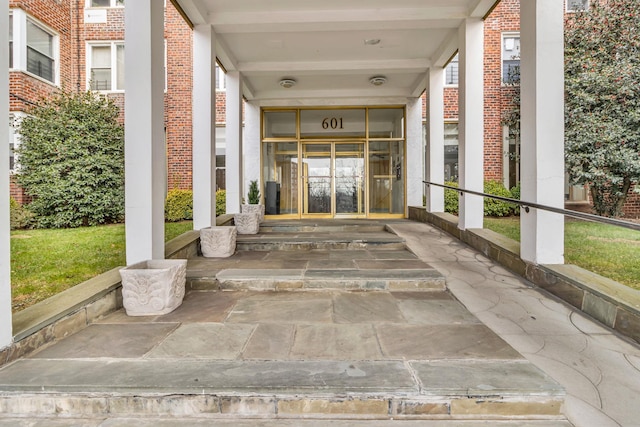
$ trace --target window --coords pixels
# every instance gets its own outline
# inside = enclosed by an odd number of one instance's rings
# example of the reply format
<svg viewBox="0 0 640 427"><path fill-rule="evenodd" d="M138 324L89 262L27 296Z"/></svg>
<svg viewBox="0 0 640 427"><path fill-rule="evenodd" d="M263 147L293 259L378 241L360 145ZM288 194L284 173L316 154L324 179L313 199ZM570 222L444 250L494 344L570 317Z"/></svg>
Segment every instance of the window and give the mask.
<svg viewBox="0 0 640 427"><path fill-rule="evenodd" d="M11 69L23 71L54 84L58 84L59 74L58 66L59 54L59 38L57 34L43 24L28 16L24 10L14 7L9 15L9 65Z"/></svg>
<svg viewBox="0 0 640 427"><path fill-rule="evenodd" d="M15 122L15 118L13 114L9 114L9 167L11 172L15 172L15 151L17 140L16 135Z"/></svg>
<svg viewBox="0 0 640 427"><path fill-rule="evenodd" d="M445 85L458 85L459 81L459 67L458 54L456 54L454 58L450 61L445 70Z"/></svg>
<svg viewBox="0 0 640 427"><path fill-rule="evenodd" d="M216 90L226 90L226 85L225 74L222 68L217 64L216 65Z"/></svg>
<svg viewBox="0 0 640 427"><path fill-rule="evenodd" d="M519 34L504 34L502 41L502 82L508 84L517 84L520 80L520 38Z"/></svg>
<svg viewBox="0 0 640 427"><path fill-rule="evenodd" d="M585 11L589 9L589 0L566 0L566 8L567 12L570 12Z"/></svg>
<svg viewBox="0 0 640 427"><path fill-rule="evenodd" d="M121 42L106 42L104 43L89 45L89 63L88 65L89 73L88 77L91 90L102 91L109 91L124 90L124 44Z"/></svg>
<svg viewBox="0 0 640 427"><path fill-rule="evenodd" d="M86 7L102 8L115 7L120 7L124 6L124 0L87 0Z"/></svg>

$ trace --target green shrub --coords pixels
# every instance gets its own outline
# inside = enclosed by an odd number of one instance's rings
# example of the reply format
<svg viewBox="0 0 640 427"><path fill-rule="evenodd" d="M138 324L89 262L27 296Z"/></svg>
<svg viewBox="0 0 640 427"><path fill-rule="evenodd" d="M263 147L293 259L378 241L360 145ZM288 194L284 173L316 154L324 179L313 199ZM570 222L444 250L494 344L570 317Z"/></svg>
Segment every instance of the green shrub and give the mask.
<svg viewBox="0 0 640 427"><path fill-rule="evenodd" d="M10 200L10 227L12 230L17 229L29 228L32 226L34 219L34 214L30 212L27 208L19 203L11 197Z"/></svg>
<svg viewBox="0 0 640 427"><path fill-rule="evenodd" d="M218 216L222 215L226 213L226 190L221 189L216 191L216 216Z"/></svg>
<svg viewBox="0 0 640 427"><path fill-rule="evenodd" d="M484 200L484 216L499 217L508 216L513 212L515 205L510 203L485 197ZM512 194L501 182L489 180L484 182L484 193L490 194L503 197L510 198Z"/></svg>
<svg viewBox="0 0 640 427"><path fill-rule="evenodd" d="M444 198L445 212L457 215L458 214L459 206L458 192L454 190L448 189L444 189ZM459 187L457 182L450 181L445 183L445 185L456 187Z"/></svg>
<svg viewBox="0 0 640 427"><path fill-rule="evenodd" d="M258 181L253 179L250 183L248 194L248 203L251 204L259 204L260 200L260 192L258 188Z"/></svg>
<svg viewBox="0 0 640 427"><path fill-rule="evenodd" d="M516 186L511 188L510 193L511 191L511 198L519 200L521 200L521 184L519 181ZM514 215L519 215L520 213L520 206L516 205L515 204L513 211Z"/></svg>
<svg viewBox="0 0 640 427"><path fill-rule="evenodd" d="M65 228L119 222L124 218L124 127L118 120L119 110L112 99L89 92L74 93L61 91L31 109L28 115L20 121L19 128L21 143L16 151L20 158L20 166L16 181L32 199L28 209L34 213L37 226L47 228Z"/></svg>
<svg viewBox="0 0 640 427"><path fill-rule="evenodd" d="M189 220L193 218L193 193L191 190L173 189L168 192L168 193L165 203L165 220L171 222L185 220Z"/></svg>

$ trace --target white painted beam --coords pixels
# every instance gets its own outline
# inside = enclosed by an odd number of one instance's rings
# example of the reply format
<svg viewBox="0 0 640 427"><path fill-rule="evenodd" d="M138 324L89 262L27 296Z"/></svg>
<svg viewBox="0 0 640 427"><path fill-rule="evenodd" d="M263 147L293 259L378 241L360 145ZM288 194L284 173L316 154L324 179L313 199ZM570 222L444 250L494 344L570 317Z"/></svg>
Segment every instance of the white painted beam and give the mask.
<svg viewBox="0 0 640 427"><path fill-rule="evenodd" d="M556 0L530 0L521 3L521 179L522 188L521 195L523 200L559 208L564 207L564 74L563 3ZM531 209L529 213L521 211L521 256L524 260L538 264L564 264L564 219L562 215Z"/></svg>
<svg viewBox="0 0 640 427"><path fill-rule="evenodd" d="M237 70L246 75L251 75L256 73L271 72L294 72L300 75L308 74L317 75L321 71L324 75L331 74L359 74L363 71L372 70L379 72L389 72L393 71L412 72L424 72L431 66L431 62L426 59L401 59L397 60L362 60L340 61L292 61L270 62L266 61L262 62L241 62L237 64Z"/></svg>
<svg viewBox="0 0 640 427"><path fill-rule="evenodd" d="M164 203L166 187L166 154L164 128L164 87L165 83L164 68L164 8L162 3L155 0L138 0L126 3L125 24L125 91L125 187L126 251L127 265L148 259L164 259Z"/></svg>
<svg viewBox="0 0 640 427"><path fill-rule="evenodd" d="M243 175L242 166L242 135L243 131L242 126L242 78L240 73L236 71L231 71L226 73L226 214L239 213L242 199L242 179Z"/></svg>
<svg viewBox="0 0 640 427"><path fill-rule="evenodd" d="M470 18L460 27L459 74L459 182L460 188L482 192L484 176L483 170L484 156L484 47L484 24L482 20ZM466 194L460 197L459 210L459 222L458 227L463 230L471 228L483 228L483 197Z"/></svg>
<svg viewBox="0 0 640 427"><path fill-rule="evenodd" d="M194 26L193 35L193 149L192 173L193 179L193 228L197 230L216 225L216 202L215 198L216 186L215 164L216 159L215 146L216 101L215 92L215 67L216 63L215 40L215 34L211 25L206 24Z"/></svg>
<svg viewBox="0 0 640 427"><path fill-rule="evenodd" d="M427 139L426 180L430 182L444 184L444 77L445 69L441 67L434 67L429 70L428 81L427 106ZM444 212L444 189L436 186L428 186L426 192L427 212Z"/></svg>
<svg viewBox="0 0 640 427"><path fill-rule="evenodd" d="M5 28L0 33L0 134L6 137L0 145L0 350L9 346L12 342L11 276L10 253L10 213L9 200L10 196L9 171L9 145L6 138L9 133L9 52L8 48L9 44L8 30L9 26L8 13L9 9L8 0L0 0L0 29Z"/></svg>

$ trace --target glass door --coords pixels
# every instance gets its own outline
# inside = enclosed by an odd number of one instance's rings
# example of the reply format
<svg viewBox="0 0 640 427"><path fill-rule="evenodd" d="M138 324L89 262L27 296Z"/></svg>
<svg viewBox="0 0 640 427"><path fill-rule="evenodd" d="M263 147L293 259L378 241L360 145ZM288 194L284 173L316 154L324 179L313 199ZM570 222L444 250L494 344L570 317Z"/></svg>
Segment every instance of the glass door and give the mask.
<svg viewBox="0 0 640 427"><path fill-rule="evenodd" d="M332 143L322 143L320 144L302 144L302 156L303 166L301 179L303 183L302 188L303 189L302 200L303 214L319 214L332 215Z"/></svg>
<svg viewBox="0 0 640 427"><path fill-rule="evenodd" d="M364 202L365 200L365 183L364 176L365 166L364 143L334 143L335 163L334 173L335 187L335 215L365 215L365 210Z"/></svg>

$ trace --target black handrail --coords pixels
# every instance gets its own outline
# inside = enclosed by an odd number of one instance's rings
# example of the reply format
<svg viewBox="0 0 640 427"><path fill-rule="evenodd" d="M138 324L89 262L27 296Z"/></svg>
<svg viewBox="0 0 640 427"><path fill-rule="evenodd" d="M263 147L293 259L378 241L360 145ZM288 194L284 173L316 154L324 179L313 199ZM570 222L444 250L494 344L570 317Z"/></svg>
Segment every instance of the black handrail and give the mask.
<svg viewBox="0 0 640 427"><path fill-rule="evenodd" d="M460 188L443 184L435 183L427 181L421 181L428 186L432 185L456 191L463 195L466 193L479 196L516 204L524 208L528 214L530 208L548 211L584 220L612 225L634 230L640 231L640 224L633 223L628 221L604 217L596 215L559 208L552 207L530 202L523 201L516 199L499 196Z"/></svg>

